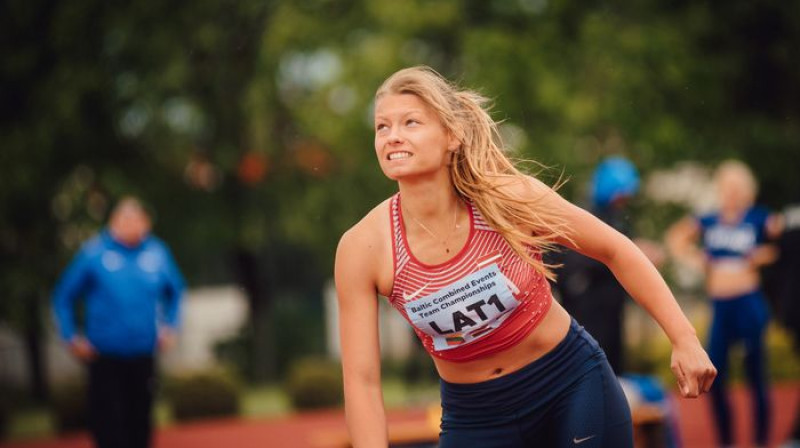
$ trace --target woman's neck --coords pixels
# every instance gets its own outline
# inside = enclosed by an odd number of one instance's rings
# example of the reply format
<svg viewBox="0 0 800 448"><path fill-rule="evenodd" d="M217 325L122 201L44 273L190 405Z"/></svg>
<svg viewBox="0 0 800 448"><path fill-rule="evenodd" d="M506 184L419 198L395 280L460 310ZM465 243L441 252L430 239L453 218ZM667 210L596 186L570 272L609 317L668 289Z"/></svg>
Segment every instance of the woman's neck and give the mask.
<svg viewBox="0 0 800 448"><path fill-rule="evenodd" d="M435 220L447 216L452 216L454 208L458 206L459 199L456 191L448 177L445 181L434 179L423 181L405 182L401 181L398 183L402 201L402 207L417 219L428 221Z"/></svg>
<svg viewBox="0 0 800 448"><path fill-rule="evenodd" d="M719 213L721 218L723 222L732 223L739 222L745 214L749 207L750 206L744 206L732 207L722 207Z"/></svg>

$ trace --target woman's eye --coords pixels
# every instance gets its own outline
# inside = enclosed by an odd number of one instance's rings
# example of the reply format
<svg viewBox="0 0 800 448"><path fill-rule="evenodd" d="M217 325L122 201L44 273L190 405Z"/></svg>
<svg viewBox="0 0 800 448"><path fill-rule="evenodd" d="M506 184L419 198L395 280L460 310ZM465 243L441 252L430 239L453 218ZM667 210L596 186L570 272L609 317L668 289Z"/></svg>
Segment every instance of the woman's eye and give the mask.
<svg viewBox="0 0 800 448"><path fill-rule="evenodd" d="M383 124L379 124L377 125L376 126L376 131L381 131L387 129L387 125Z"/></svg>
<svg viewBox="0 0 800 448"><path fill-rule="evenodd" d="M406 125L409 126L415 126L419 124L420 123L416 120L414 119L410 119L406 121Z"/></svg>

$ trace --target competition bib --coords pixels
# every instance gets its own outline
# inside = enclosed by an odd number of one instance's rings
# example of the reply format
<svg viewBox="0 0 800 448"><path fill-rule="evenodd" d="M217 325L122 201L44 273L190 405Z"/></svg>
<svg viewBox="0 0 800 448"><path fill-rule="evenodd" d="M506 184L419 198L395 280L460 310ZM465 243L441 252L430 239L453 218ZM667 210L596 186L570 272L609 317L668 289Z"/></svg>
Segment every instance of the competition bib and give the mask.
<svg viewBox="0 0 800 448"><path fill-rule="evenodd" d="M497 264L493 263L444 287L433 294L405 303L404 307L409 319L415 327L432 337L435 350L440 351L455 348L481 338L489 334L503 322L519 304L512 294L512 289L517 289L502 273Z"/></svg>

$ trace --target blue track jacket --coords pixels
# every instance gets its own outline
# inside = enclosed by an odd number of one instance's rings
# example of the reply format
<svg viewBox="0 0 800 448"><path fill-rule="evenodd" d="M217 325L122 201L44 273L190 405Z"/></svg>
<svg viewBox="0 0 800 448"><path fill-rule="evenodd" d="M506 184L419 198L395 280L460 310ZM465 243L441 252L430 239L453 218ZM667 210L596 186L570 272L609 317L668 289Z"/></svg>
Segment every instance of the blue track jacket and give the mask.
<svg viewBox="0 0 800 448"><path fill-rule="evenodd" d="M80 299L85 300L84 323L86 337L100 354L118 356L137 356L154 354L156 347L158 325L176 328L179 322L179 312L184 289L184 281L166 245L156 237L149 236L137 246L129 247L117 242L106 229L83 244L55 288L52 299L55 319L61 338L69 342L76 333L75 303Z"/></svg>

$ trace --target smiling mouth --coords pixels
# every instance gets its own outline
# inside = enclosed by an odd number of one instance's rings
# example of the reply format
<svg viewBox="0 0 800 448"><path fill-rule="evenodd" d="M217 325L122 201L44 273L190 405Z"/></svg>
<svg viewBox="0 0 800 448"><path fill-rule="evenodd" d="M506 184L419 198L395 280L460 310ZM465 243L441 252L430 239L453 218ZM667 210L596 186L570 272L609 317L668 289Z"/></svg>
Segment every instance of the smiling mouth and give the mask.
<svg viewBox="0 0 800 448"><path fill-rule="evenodd" d="M397 152L393 152L391 153L387 156L388 160L393 160L406 159L412 156L413 155L409 152L404 151L401 151Z"/></svg>

